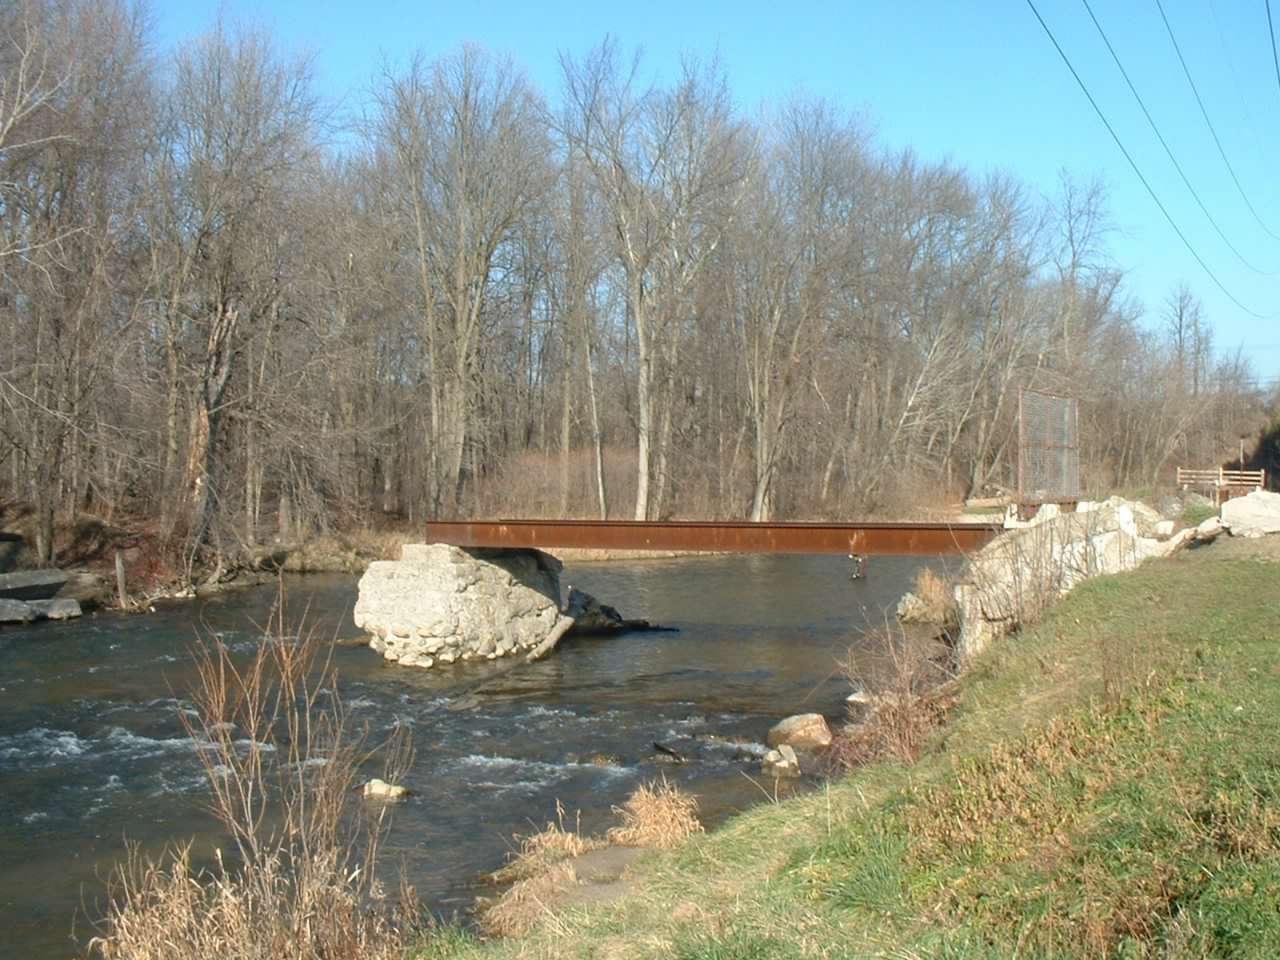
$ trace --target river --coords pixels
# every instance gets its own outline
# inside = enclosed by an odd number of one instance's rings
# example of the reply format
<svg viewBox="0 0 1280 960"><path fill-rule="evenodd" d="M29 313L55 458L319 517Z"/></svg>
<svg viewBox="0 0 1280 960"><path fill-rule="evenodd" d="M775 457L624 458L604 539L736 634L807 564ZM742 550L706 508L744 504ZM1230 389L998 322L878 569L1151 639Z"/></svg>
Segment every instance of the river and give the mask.
<svg viewBox="0 0 1280 960"><path fill-rule="evenodd" d="M491 663L428 671L392 666L364 647L341 647L335 655L347 707L378 736L399 723L411 724L417 759L405 782L415 795L397 811L385 852L404 865L420 895L442 916L462 912L475 896L475 877L502 864L513 837L553 819L557 800L589 830L604 828L615 805L641 782L663 773L699 795L703 820L711 826L760 797L758 750L717 739L762 741L770 724L791 712L814 711L838 716L847 687L836 666L867 625L882 623L920 564L911 558L876 558L862 580L850 581L848 561L840 557L731 556L569 566L561 578L636 616L680 628L679 632L568 640L543 662L519 666L480 688L478 707L451 711L451 700L495 670ZM193 674L189 649L199 632L217 632L238 654L252 653L277 593L273 586L166 605L147 615L98 614L77 622L8 629L0 633L0 927L6 935L4 954L38 960L64 960L93 933L88 921L101 915L106 877L131 842L155 853L185 837L211 838L217 831L203 807L208 794L195 752L178 718ZM287 580L288 606L328 636L356 637L350 614L357 591L354 577L315 575ZM654 752L655 739L697 756L694 762L672 767ZM590 762L597 753L617 758L612 766Z"/></svg>

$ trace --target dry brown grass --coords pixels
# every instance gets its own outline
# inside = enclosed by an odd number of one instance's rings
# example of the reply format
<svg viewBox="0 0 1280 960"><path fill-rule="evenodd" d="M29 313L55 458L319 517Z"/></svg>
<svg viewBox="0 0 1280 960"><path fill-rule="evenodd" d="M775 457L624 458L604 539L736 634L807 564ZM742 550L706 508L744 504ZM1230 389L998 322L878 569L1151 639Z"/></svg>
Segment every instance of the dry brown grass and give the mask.
<svg viewBox="0 0 1280 960"><path fill-rule="evenodd" d="M562 861L537 874L518 881L499 898L483 908L478 915L481 928L490 936L507 937L524 936L553 915L553 904L562 893L577 883L577 876L571 864Z"/></svg>
<svg viewBox="0 0 1280 960"><path fill-rule="evenodd" d="M921 568L916 575L912 591L922 603L926 612L926 622L944 625L955 625L958 621L958 611L955 604L953 584L929 568Z"/></svg>
<svg viewBox="0 0 1280 960"><path fill-rule="evenodd" d="M581 835L579 823L571 829L565 829L565 808L557 801L557 820L546 824L542 830L521 839L520 848L510 862L489 876L494 883L505 883L527 879L549 871L556 864L603 846L604 842L596 838Z"/></svg>
<svg viewBox="0 0 1280 960"><path fill-rule="evenodd" d="M372 749L346 719L330 658L332 647L304 628L289 630L283 623L283 597L266 635L249 663L237 662L219 640L195 648L198 676L192 697L197 717L183 720L199 751L211 792L210 805L233 851L205 870L193 867L188 846L158 861L135 855L115 871L110 908L90 951L109 960L260 960L269 956L302 960L391 960L424 935L423 913L411 889L402 882L398 897L388 898L377 876L377 860L392 806L363 803L356 788ZM395 737L385 748L383 778L396 782L412 759L406 739Z"/></svg>
<svg viewBox="0 0 1280 960"><path fill-rule="evenodd" d="M612 809L624 819L622 825L610 829L607 834L609 842L623 846L671 849L692 835L703 831L703 827L697 816L697 798L683 792L664 778L640 785L621 806Z"/></svg>

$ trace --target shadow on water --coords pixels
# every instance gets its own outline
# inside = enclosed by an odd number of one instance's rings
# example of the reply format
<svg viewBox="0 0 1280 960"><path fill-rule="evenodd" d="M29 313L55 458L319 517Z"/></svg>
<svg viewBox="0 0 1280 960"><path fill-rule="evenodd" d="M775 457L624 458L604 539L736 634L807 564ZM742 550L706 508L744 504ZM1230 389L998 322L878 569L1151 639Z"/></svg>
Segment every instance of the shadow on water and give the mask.
<svg viewBox="0 0 1280 960"><path fill-rule="evenodd" d="M905 558L875 558L863 580L849 581L850 563L843 557L735 556L570 566L562 578L635 616L678 627L680 632L569 640L548 660L522 666L462 665L450 671L421 671L389 665L365 647L341 647L335 652L346 705L378 740L400 723L412 726L417 759L406 781L415 796L399 810L386 848L390 862L403 862L420 894L446 916L470 904L474 877L501 864L513 836L554 818L557 799L570 811L581 809L586 830L603 829L616 805L640 782L664 774L699 794L704 819L713 824L762 796L756 783L761 740L776 718L803 710L838 715L846 689L836 666L863 628L883 622L920 564ZM73 916L78 913L77 940L89 935L83 914L99 916L105 877L124 851L125 837L156 853L169 843L194 836L216 843L201 767L178 719L193 677L190 647L198 632L217 633L236 653L251 654L270 615L275 588L260 588L162 608L146 616L101 615L76 623L9 630L0 635L0 919L15 954L41 960L68 956ZM289 581L289 607L327 635L355 637L350 615L356 592L354 577L314 576ZM673 767L652 747L658 740L698 759ZM471 709L456 709L463 690Z"/></svg>

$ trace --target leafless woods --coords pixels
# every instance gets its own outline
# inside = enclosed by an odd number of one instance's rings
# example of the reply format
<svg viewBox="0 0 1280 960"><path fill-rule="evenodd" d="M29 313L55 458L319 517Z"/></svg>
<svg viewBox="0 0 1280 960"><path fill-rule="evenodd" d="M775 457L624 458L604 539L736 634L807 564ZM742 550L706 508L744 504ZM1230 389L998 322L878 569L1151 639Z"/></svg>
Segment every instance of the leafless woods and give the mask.
<svg viewBox="0 0 1280 960"><path fill-rule="evenodd" d="M475 47L375 70L359 119L340 128L316 93L309 63L282 57L269 36L219 27L160 60L152 55L144 16L122 0L1 0L0 5L0 493L34 506L45 560L60 516L145 517L187 557L226 561L256 543L394 516L408 522L459 514L792 518L908 512L920 502L1010 483L1017 387L1036 386L1081 396L1089 485L1151 484L1175 461L1216 463L1254 423L1260 405L1245 361L1216 354L1204 310L1185 287L1144 320L1107 251L1103 190L1065 175L1054 196L1040 197L1007 175L981 176L881 146L867 124L824 101L795 98L750 114L737 107L719 65L692 59L661 83L614 43L564 57L559 89L536 91L517 65Z"/></svg>

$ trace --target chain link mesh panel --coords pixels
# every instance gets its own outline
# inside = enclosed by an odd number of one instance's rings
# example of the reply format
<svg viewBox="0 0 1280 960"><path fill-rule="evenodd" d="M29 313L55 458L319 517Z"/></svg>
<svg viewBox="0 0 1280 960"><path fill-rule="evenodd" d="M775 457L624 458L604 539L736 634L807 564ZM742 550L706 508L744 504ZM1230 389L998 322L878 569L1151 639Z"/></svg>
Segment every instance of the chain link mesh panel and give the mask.
<svg viewBox="0 0 1280 960"><path fill-rule="evenodd" d="M1081 500L1080 464L1078 430L1078 404L1076 399L1052 395L1024 389L1019 394L1019 460L1018 475L1019 501L1023 503L1072 502Z"/></svg>

